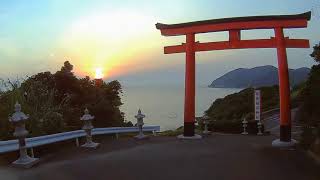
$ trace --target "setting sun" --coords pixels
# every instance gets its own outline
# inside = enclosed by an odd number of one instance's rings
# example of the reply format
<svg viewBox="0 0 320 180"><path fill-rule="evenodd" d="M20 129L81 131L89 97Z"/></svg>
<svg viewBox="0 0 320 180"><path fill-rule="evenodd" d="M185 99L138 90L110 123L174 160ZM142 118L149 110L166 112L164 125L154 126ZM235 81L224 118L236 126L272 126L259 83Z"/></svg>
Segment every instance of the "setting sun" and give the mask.
<svg viewBox="0 0 320 180"><path fill-rule="evenodd" d="M102 79L104 77L103 73L102 68L96 68L95 73L95 79Z"/></svg>

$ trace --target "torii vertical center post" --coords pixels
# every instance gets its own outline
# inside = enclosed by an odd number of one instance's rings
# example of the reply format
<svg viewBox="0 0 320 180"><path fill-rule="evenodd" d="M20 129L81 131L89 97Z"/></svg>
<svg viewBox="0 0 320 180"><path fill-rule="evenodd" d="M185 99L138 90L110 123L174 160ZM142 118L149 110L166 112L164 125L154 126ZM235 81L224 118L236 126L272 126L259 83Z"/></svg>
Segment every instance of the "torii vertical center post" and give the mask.
<svg viewBox="0 0 320 180"><path fill-rule="evenodd" d="M176 24L165 24L157 23L156 28L160 30L162 35L167 36L171 36L186 35L186 43L179 45L164 47L164 54L179 53L186 53L185 91L184 125L184 136L194 136L195 110L195 53L201 51L206 51L232 49L265 48L276 48L278 57L280 104L280 142L291 142L291 126L290 103L290 92L287 57L286 52L286 48L309 48L309 40L303 39L290 39L284 36L283 29L288 28L306 28L311 16L311 12L307 12L302 14L289 15L256 16L216 19ZM241 30L249 30L251 29L273 29L275 33L275 37L267 39L241 40ZM209 42L203 43L195 42L195 35L199 33L218 32L221 31L229 31L229 41Z"/></svg>

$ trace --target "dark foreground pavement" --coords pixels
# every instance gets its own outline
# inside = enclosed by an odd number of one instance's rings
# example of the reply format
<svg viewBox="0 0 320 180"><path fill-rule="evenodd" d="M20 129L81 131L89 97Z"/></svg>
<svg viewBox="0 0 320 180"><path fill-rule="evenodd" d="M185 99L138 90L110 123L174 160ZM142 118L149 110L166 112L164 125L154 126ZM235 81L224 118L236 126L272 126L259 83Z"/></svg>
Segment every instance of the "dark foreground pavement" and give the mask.
<svg viewBox="0 0 320 180"><path fill-rule="evenodd" d="M169 180L196 180L200 179L217 180L320 180L320 167L315 164L303 151L297 150L282 150L271 148L271 142L275 137L269 136L264 136L260 137L254 136L228 135L213 135L209 137L201 140L185 141L179 140L174 137L153 137L148 140L138 142L134 140L126 138L104 141L100 149L90 151L77 148L73 148L61 151L54 154L49 157L41 157L41 164L31 169L25 170L7 168L4 166L0 167L0 179L43 180L49 179L50 180L103 180Z"/></svg>

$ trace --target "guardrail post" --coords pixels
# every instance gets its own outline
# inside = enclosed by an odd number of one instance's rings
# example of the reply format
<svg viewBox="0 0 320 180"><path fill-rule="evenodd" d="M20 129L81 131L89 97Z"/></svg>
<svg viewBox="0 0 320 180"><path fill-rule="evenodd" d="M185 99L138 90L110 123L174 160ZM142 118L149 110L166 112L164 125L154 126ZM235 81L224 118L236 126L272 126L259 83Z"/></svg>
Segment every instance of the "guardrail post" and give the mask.
<svg viewBox="0 0 320 180"><path fill-rule="evenodd" d="M119 140L119 134L117 133L115 135L117 140L118 138Z"/></svg>
<svg viewBox="0 0 320 180"><path fill-rule="evenodd" d="M15 105L15 112L10 118L9 116L9 121L12 122L15 127L15 130L13 135L18 138L19 142L19 150L20 154L19 159L13 162L12 164L16 167L29 168L39 162L39 159L28 156L27 151L26 143L25 139L28 134L28 132L25 128L25 121L28 120L29 117L22 112L21 111L21 105L17 102Z"/></svg>
<svg viewBox="0 0 320 180"><path fill-rule="evenodd" d="M81 147L90 148L94 148L94 149L98 147L99 145L99 143L96 143L92 141L92 133L91 133L93 128L92 123L93 118L94 120L94 116L92 116L89 114L89 110L86 108L84 112L85 114L79 119L83 121L84 121L84 126L82 128L86 133L86 143Z"/></svg>
<svg viewBox="0 0 320 180"><path fill-rule="evenodd" d="M79 138L76 138L76 146L79 147Z"/></svg>
<svg viewBox="0 0 320 180"><path fill-rule="evenodd" d="M30 148L31 157L34 158L34 153L33 148Z"/></svg>

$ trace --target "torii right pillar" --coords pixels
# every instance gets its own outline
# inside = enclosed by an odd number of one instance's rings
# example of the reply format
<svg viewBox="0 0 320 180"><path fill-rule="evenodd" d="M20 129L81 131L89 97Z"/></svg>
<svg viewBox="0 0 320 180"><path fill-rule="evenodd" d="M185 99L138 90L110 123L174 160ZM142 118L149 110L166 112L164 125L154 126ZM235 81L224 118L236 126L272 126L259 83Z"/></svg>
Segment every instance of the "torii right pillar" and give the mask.
<svg viewBox="0 0 320 180"><path fill-rule="evenodd" d="M277 28L276 30L275 28L275 33L277 45L278 67L279 84L280 104L280 140L286 142L290 141L291 139L291 116L290 95L290 89L289 76L287 58L285 43L285 40L282 28Z"/></svg>
<svg viewBox="0 0 320 180"><path fill-rule="evenodd" d="M284 36L283 29L281 28L276 28L274 29L275 33L275 37L277 46L278 68L279 85L280 107L280 139L278 139L272 142L272 145L278 147L287 147L294 146L296 142L295 140L291 139L291 115L290 92L290 87L288 67L286 48L285 38Z"/></svg>

